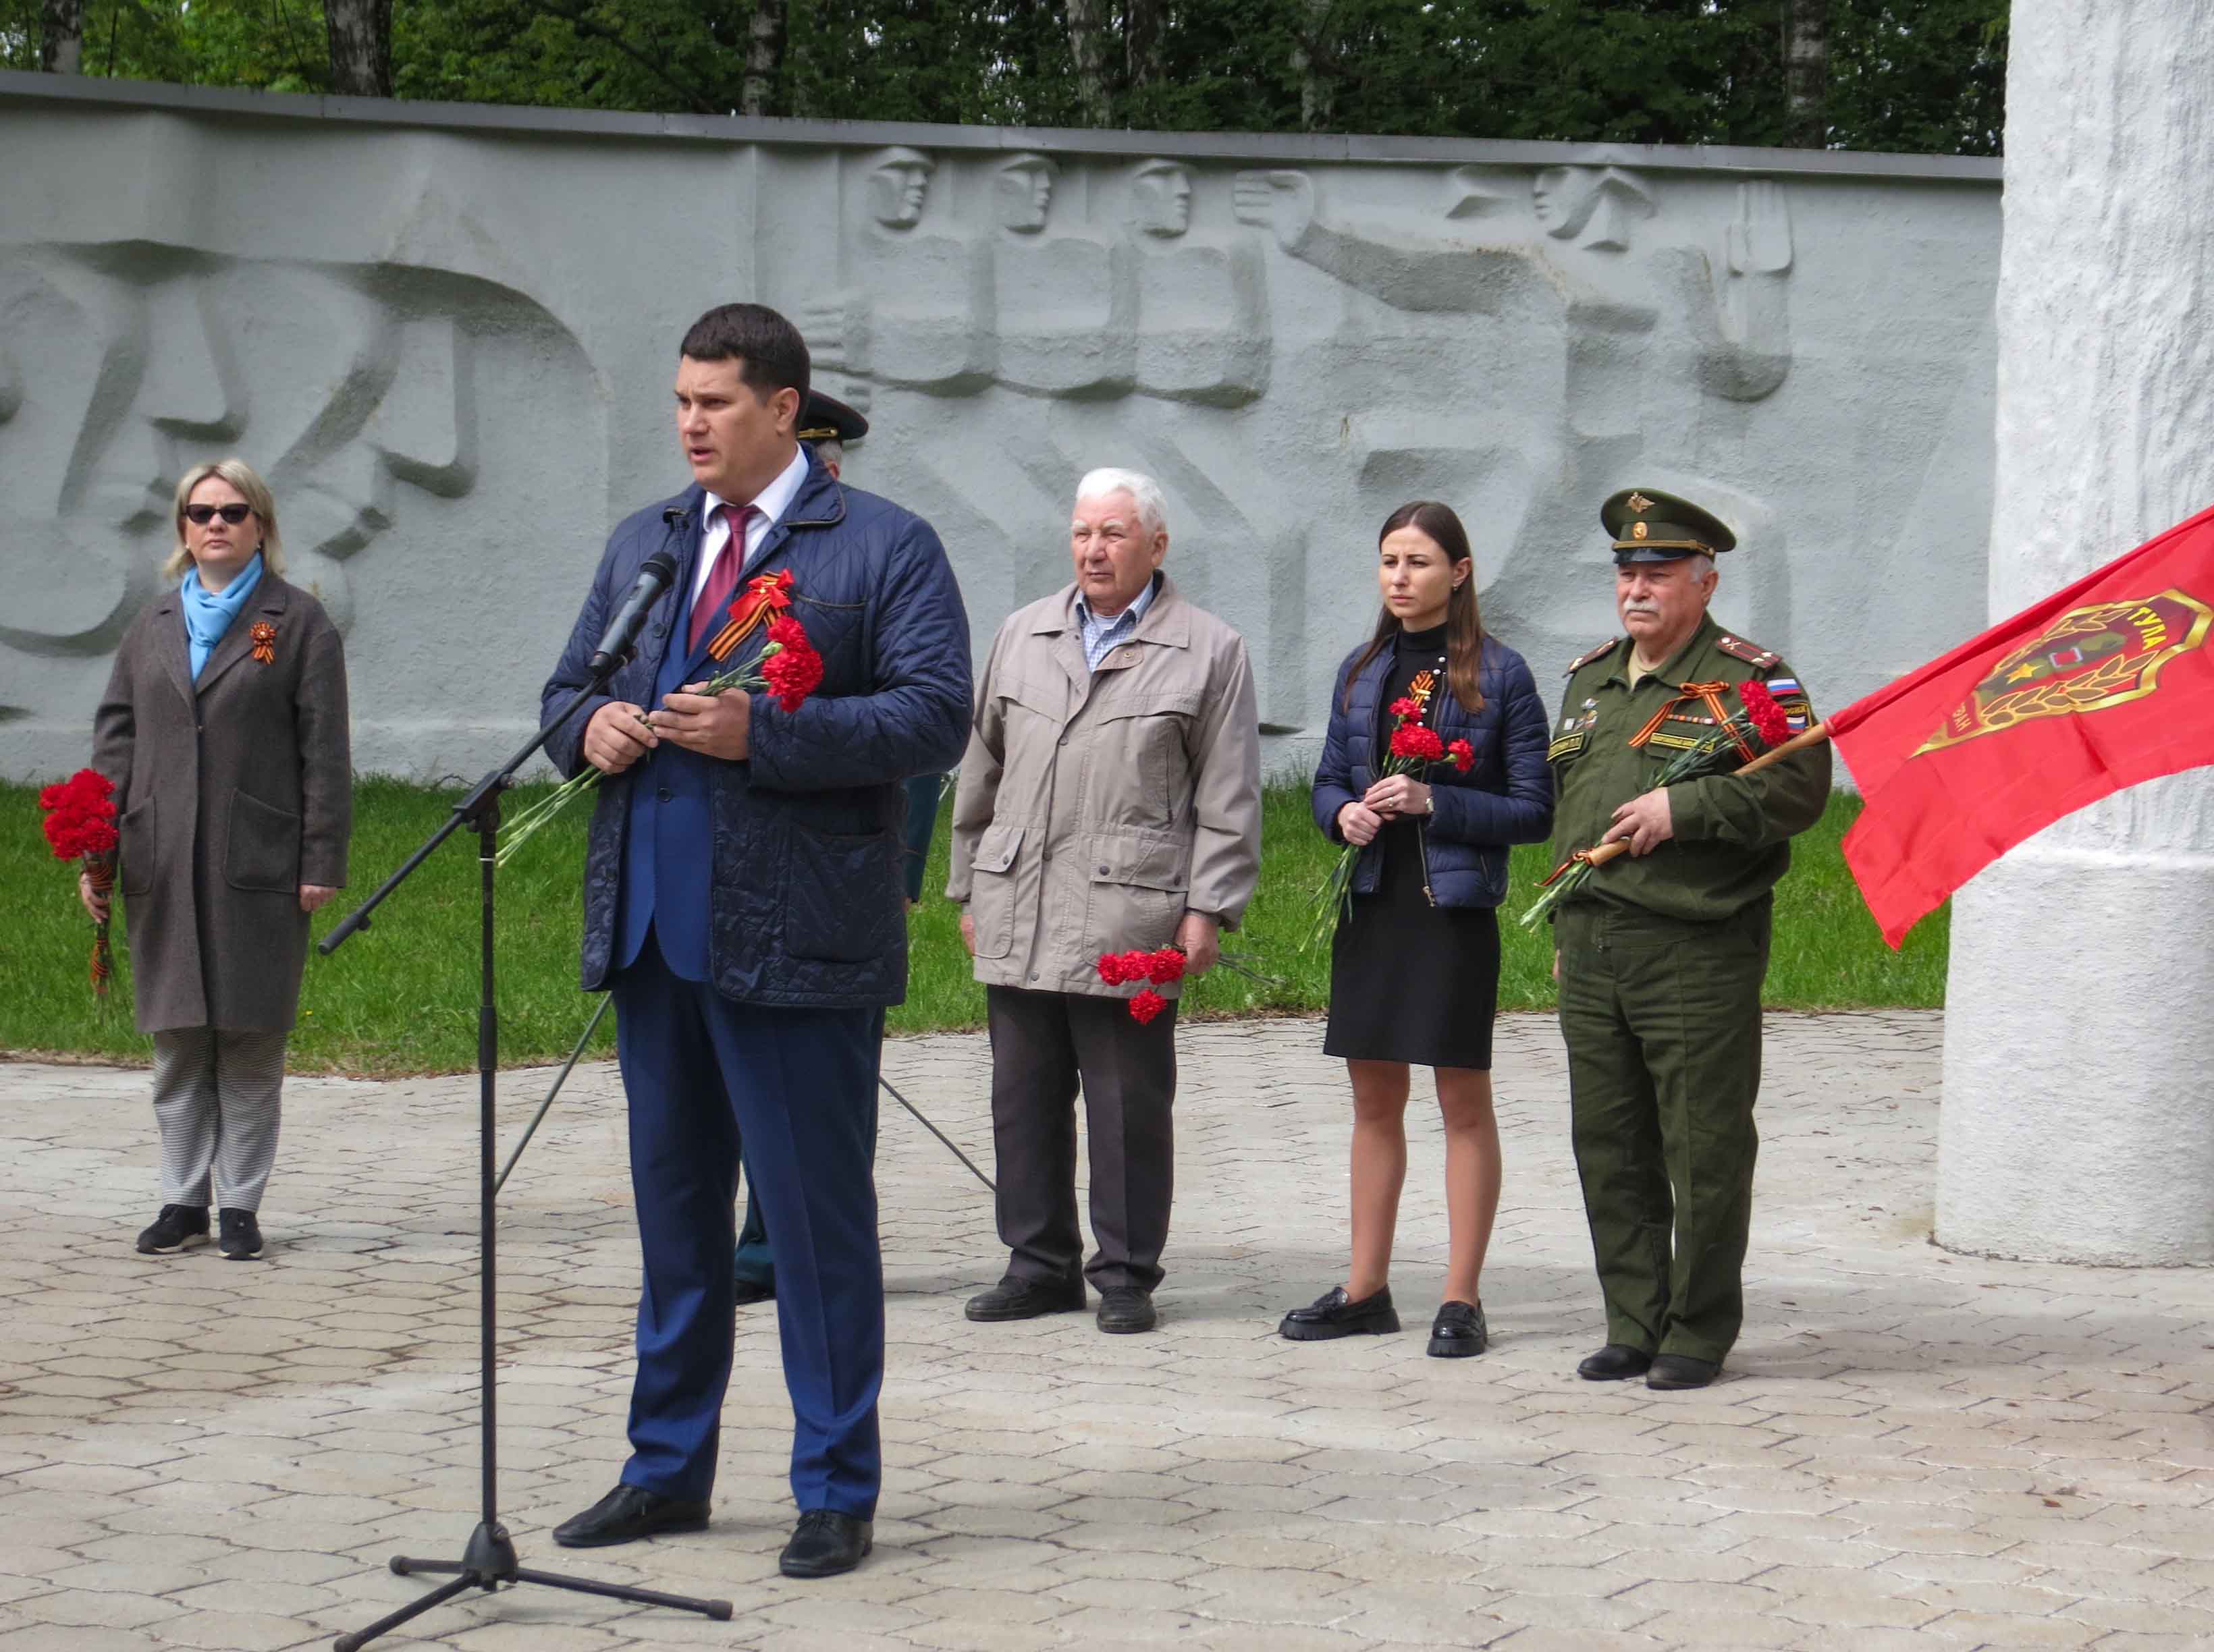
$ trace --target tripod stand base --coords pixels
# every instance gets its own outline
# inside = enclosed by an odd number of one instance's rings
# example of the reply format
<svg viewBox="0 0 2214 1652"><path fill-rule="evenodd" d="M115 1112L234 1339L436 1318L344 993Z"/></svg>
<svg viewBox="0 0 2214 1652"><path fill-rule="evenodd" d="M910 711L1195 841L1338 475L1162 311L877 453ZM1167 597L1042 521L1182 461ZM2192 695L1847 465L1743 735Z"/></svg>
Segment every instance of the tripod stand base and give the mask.
<svg viewBox="0 0 2214 1652"><path fill-rule="evenodd" d="M480 1522L472 1533L462 1562L427 1560L394 1556L388 1564L395 1575L451 1575L450 1581L361 1631L341 1635L333 1642L334 1652L352 1652L416 1617L474 1588L490 1593L504 1584L529 1583L633 1603L697 1612L720 1622L731 1618L734 1609L729 1600L696 1599L638 1588L596 1582L520 1567L513 1544L503 1525Z"/></svg>

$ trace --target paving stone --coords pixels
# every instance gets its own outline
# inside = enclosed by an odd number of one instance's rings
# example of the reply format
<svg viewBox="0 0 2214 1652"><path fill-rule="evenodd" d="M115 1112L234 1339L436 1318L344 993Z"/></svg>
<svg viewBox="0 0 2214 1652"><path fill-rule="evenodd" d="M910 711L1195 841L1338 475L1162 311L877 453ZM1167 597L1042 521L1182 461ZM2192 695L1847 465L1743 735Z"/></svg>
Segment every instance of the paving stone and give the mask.
<svg viewBox="0 0 2214 1652"><path fill-rule="evenodd" d="M888 1114L878 1159L889 1289L884 1489L875 1557L852 1577L798 1585L774 1570L792 1518L774 1313L740 1314L712 1529L576 1558L552 1548L545 1528L599 1497L622 1464L636 1260L619 1079L605 1063L579 1068L507 1195L503 1228L502 1501L526 1564L736 1602L731 1624L543 1589L463 1597L380 1643L381 1649L628 1652L667 1646L867 1652L1112 1652L1126 1647L1345 1652L1495 1645L1525 1652L1811 1652L2092 1646L2115 1652L2214 1645L2214 1353L2204 1328L2205 1276L2163 1270L2071 1270L1952 1257L1927 1244L1942 1027L1934 1015L1771 1017L1746 1335L1716 1387L1685 1396L1577 1381L1573 1366L1603 1335L1565 1121L1560 1039L1545 1017L1506 1017L1495 1039L1508 1182L1484 1289L1495 1341L1481 1361L1428 1362L1418 1335L1293 1345L1273 1327L1342 1266L1346 1095L1311 1021L1181 1027L1178 1204L1156 1334L1103 1338L1084 1316L973 1327L959 1305L1001 1271L989 1199L918 1125ZM271 1266L249 1270L135 1257L156 1167L141 1070L0 1066L0 1198L21 1213L19 1268L0 1285L0 1652L289 1652L365 1625L420 1592L385 1568L390 1553L458 1555L476 1514L474 1081L294 1079L270 1209ZM886 1074L975 1156L990 1150L984 1041L972 1034L893 1042ZM1419 1305L1442 1281L1441 1133L1415 1109L1394 1289ZM520 1075L501 1121L511 1140L536 1102Z"/></svg>

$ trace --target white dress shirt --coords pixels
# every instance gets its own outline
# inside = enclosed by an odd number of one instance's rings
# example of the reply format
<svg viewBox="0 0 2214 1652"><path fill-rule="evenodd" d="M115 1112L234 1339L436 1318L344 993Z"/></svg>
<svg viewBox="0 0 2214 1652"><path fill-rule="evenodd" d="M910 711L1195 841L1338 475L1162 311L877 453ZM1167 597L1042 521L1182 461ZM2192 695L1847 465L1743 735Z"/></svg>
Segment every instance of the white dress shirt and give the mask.
<svg viewBox="0 0 2214 1652"><path fill-rule="evenodd" d="M747 537L740 579L749 573L770 529L789 511L808 473L808 454L804 445L799 447L792 462L752 501L756 513L746 521ZM729 521L722 513L728 502L711 491L706 491L703 506L705 522L700 555L695 564L691 595L695 605L730 533Z"/></svg>

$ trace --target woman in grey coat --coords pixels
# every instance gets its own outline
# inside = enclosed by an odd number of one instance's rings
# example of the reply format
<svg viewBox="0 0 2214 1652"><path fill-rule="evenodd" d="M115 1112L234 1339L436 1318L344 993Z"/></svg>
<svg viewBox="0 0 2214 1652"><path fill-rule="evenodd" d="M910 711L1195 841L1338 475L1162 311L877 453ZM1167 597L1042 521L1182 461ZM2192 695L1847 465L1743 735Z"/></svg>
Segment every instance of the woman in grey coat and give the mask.
<svg viewBox="0 0 2214 1652"><path fill-rule="evenodd" d="M120 842L118 881L125 906L138 1026L155 1040L155 1108L162 1144L162 1210L136 1241L143 1253L175 1253L209 1239L211 1181L220 1194L218 1245L226 1259L252 1259L263 1249L256 1214L275 1154L285 1044L294 1022L312 912L344 885L352 808L348 699L341 640L318 600L284 581L274 499L257 473L235 458L188 469L175 492L176 546L163 571L182 582L149 607L125 634L96 716L93 765L114 785ZM81 880L80 898L96 918L105 915L107 900Z"/></svg>

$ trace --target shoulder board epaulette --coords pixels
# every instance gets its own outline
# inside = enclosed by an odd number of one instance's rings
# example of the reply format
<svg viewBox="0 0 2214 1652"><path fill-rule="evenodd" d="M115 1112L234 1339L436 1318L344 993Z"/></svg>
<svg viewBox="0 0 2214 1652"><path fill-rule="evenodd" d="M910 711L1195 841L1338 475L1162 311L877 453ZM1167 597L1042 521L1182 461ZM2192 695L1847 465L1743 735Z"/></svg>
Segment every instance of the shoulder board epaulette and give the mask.
<svg viewBox="0 0 2214 1652"><path fill-rule="evenodd" d="M1780 655L1730 635L1725 634L1718 638L1715 645L1720 650L1758 669L1771 669L1782 663Z"/></svg>
<svg viewBox="0 0 2214 1652"><path fill-rule="evenodd" d="M1604 657L1616 648L1623 639L1618 637L1611 638L1572 661L1563 674L1569 676Z"/></svg>

